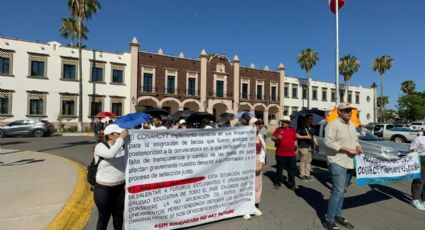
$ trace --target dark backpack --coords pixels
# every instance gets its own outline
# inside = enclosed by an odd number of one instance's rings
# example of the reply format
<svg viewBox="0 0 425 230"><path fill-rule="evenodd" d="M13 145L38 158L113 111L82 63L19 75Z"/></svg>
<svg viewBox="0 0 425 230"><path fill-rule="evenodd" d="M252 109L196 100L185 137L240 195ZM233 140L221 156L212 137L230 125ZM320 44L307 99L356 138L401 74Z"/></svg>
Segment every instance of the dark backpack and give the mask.
<svg viewBox="0 0 425 230"><path fill-rule="evenodd" d="M90 188L92 191L93 189L93 187L96 183L96 176L98 168L98 166L100 163L104 158L100 157L97 163L96 164L95 159L94 156L91 162L87 167L87 182L91 185ZM109 144L106 142L102 142L108 149L110 148Z"/></svg>

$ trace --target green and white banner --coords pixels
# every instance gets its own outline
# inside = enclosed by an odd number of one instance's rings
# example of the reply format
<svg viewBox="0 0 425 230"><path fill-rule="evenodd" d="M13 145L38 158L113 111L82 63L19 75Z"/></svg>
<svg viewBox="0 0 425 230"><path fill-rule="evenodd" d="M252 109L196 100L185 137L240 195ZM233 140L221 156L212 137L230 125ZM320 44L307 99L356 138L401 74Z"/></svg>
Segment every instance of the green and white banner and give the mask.
<svg viewBox="0 0 425 230"><path fill-rule="evenodd" d="M357 185L379 184L383 184L396 182L406 180L416 179L421 177L421 167L419 157L417 153L408 153L410 154L394 159L388 159L371 154L363 154L355 156L355 166L357 181Z"/></svg>

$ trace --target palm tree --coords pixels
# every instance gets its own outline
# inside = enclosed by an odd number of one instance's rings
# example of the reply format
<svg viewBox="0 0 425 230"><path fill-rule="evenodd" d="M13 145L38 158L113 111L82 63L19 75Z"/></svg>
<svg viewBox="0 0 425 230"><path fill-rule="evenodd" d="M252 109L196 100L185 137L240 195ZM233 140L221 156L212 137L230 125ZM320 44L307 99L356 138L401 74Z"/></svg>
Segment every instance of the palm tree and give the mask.
<svg viewBox="0 0 425 230"><path fill-rule="evenodd" d="M383 55L383 56L377 58L373 61L372 65L373 71L377 71L378 69L380 76L381 89L380 92L380 97L383 98L383 77L386 71L390 69L392 67L394 59L387 55ZM382 104L384 105L380 107L381 122L382 120L382 113L385 106L385 104Z"/></svg>
<svg viewBox="0 0 425 230"><path fill-rule="evenodd" d="M61 37L66 39L70 38L71 42L70 44L72 48L73 46L74 48L74 41L75 39L78 35L78 24L74 17L70 17L68 18L62 18L62 25L60 29L60 35ZM88 29L83 23L82 25L82 37L85 41L87 39Z"/></svg>
<svg viewBox="0 0 425 230"><path fill-rule="evenodd" d="M407 95L413 95L415 91L416 87L416 85L414 81L410 80L406 81L405 81L401 83L401 88L402 92L406 94Z"/></svg>
<svg viewBox="0 0 425 230"><path fill-rule="evenodd" d="M345 95L348 95L348 90L349 82L353 74L357 72L358 71L360 67L360 63L358 59L353 55L347 55L341 58L340 57L339 68L339 73L344 77L345 89Z"/></svg>
<svg viewBox="0 0 425 230"><path fill-rule="evenodd" d="M307 50L300 51L302 52L297 56L297 62L303 70L305 70L307 74L307 95L306 93L307 99L307 106L309 110L310 108L310 81L311 81L310 77L310 73L311 69L315 66L319 59L317 51L314 51L309 48L305 49Z"/></svg>
<svg viewBox="0 0 425 230"><path fill-rule="evenodd" d="M91 19L92 15L97 13L101 9L100 3L96 0L68 0L68 7L71 11L71 15L77 19L78 33L78 38L79 60L79 103L78 126L78 130L81 131L83 130L83 99L82 72L82 43L83 35L82 37L83 25L83 21L87 19Z"/></svg>

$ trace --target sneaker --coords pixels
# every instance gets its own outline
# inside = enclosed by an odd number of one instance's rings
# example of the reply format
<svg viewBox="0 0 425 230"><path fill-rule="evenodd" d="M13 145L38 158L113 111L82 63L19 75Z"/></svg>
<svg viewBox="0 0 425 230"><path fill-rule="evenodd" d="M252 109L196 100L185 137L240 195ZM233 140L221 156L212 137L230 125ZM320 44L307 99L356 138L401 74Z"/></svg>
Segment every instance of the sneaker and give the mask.
<svg viewBox="0 0 425 230"><path fill-rule="evenodd" d="M336 222L325 222L323 225L324 228L328 230L339 230L339 227L334 223Z"/></svg>
<svg viewBox="0 0 425 230"><path fill-rule="evenodd" d="M258 217L258 216L262 216L264 214L257 208L255 208L255 210L253 214Z"/></svg>
<svg viewBox="0 0 425 230"><path fill-rule="evenodd" d="M336 216L335 219L336 222L341 225L349 229L354 229L354 226L350 223L345 218L341 216Z"/></svg>
<svg viewBox="0 0 425 230"><path fill-rule="evenodd" d="M252 219L251 218L251 215L249 214L245 214L243 217L243 219L248 220Z"/></svg>
<svg viewBox="0 0 425 230"><path fill-rule="evenodd" d="M419 210L425 210L425 206L418 200L413 200L411 203L412 206Z"/></svg>

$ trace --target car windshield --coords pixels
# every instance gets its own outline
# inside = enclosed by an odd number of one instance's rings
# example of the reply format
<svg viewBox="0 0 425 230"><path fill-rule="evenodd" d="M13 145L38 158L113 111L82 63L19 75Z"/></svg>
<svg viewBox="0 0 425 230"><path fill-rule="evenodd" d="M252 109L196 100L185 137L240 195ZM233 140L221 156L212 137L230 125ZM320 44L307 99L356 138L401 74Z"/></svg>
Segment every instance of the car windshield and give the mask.
<svg viewBox="0 0 425 230"><path fill-rule="evenodd" d="M358 137L360 140L369 141L377 141L382 139L380 138L379 137L375 135L371 132L367 130L366 129L362 135L359 128L357 128L357 133L359 134Z"/></svg>

